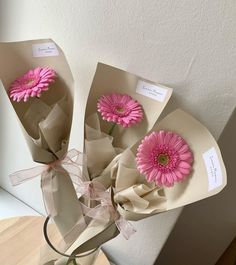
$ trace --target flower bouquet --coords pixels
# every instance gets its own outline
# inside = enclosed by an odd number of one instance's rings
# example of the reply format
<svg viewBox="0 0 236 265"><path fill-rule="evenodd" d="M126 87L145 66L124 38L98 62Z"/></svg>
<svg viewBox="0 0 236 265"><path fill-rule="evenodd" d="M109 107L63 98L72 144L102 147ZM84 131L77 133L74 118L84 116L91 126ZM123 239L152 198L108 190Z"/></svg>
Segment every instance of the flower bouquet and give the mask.
<svg viewBox="0 0 236 265"><path fill-rule="evenodd" d="M209 197L221 191L226 184L226 174L224 164L217 143L205 127L190 115L179 109L169 114L159 121L159 117L171 97L172 89L155 83L113 67L99 63L92 83L86 106L84 128L84 150L83 154L73 149L67 152L73 106L73 80L62 50L49 40L1 44L0 51L2 57L7 58L5 67L1 67L0 75L13 107L18 117L34 160L44 165L39 167L14 173L10 178L15 185L41 174L43 195L47 212L53 218L66 244L63 250L52 244L47 234L47 225L50 218L47 218L44 227L45 238L50 247L58 253L47 258L41 258L40 264L48 265L59 264L76 264L87 265L92 264L101 245L121 233L127 239L138 230L128 221L135 221ZM16 61L20 64L16 67L12 66Z"/></svg>
<svg viewBox="0 0 236 265"><path fill-rule="evenodd" d="M113 191L111 188L111 182L110 175L112 168L123 151L134 144L140 137L143 133L147 133L152 127L158 118L168 101L172 93L172 89L164 86L157 86L152 82L148 81L129 73L113 67L99 63L94 78L88 99L85 115L85 150L84 154L86 158L83 163L83 173L77 179L72 176L73 182L82 207L87 226L67 252L74 256L80 256L94 251L104 243L117 235L121 232L127 240L135 231L135 228L118 214L113 204ZM143 96L143 89L145 92L147 84L153 86L151 92L157 99L153 100L151 97ZM69 260L65 257L60 260L64 265ZM80 264L88 264L83 260L79 259ZM116 91L112 94L111 87ZM139 90L136 94L136 85Z"/></svg>
<svg viewBox="0 0 236 265"><path fill-rule="evenodd" d="M166 103L166 96L156 99L156 95L171 95L171 89L157 85L151 82L110 66L99 63L94 78L89 95L85 115L85 149L86 161L83 165L83 175L90 181L80 182L76 190L82 206L85 217L89 219L88 225L73 246L72 255L76 255L99 248L102 244L111 239L120 233L127 239L137 230L129 221L136 221L158 213L180 207L213 195L221 191L226 184L226 174L224 164L217 143L205 127L190 115L179 109L175 110L160 121L156 122Z"/></svg>
<svg viewBox="0 0 236 265"><path fill-rule="evenodd" d="M75 152L67 152L71 127L73 110L73 78L62 50L51 40L37 40L33 41L29 41L10 43L0 43L0 77L5 90L9 97L9 100L21 126L24 137L27 143L34 161L42 164L37 167L17 172L10 176L13 185L18 185L37 176L41 175L41 184L46 211L54 220L61 234L65 239L67 245L70 245L79 234L85 223L83 218L82 211L77 199L76 193L68 172L74 170L75 163L71 166L71 160L78 154ZM79 223L81 230L73 232L74 238L65 236ZM68 201L70 205L68 208Z"/></svg>

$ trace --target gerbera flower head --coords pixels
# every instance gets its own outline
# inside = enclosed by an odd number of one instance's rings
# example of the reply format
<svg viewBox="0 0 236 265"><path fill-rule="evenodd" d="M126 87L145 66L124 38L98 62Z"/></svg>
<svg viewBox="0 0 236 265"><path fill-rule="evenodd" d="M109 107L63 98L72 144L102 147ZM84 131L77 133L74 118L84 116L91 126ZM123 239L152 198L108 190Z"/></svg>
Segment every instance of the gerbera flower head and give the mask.
<svg viewBox="0 0 236 265"><path fill-rule="evenodd" d="M12 100L18 102L22 100L26 102L29 98L30 97L40 97L42 92L47 90L49 89L49 85L55 80L56 76L56 72L52 69L48 67L38 67L36 68L31 70L22 76L16 79L10 86L9 91L9 95Z"/></svg>
<svg viewBox="0 0 236 265"><path fill-rule="evenodd" d="M190 173L192 169L193 158L193 154L185 140L180 136L174 132L161 130L162 131L154 131L149 135L144 138L138 148L138 151L136 157L137 167L141 174L144 174L148 182L155 181L156 185L161 186L165 186L169 187L174 185L174 183L184 180Z"/></svg>
<svg viewBox="0 0 236 265"><path fill-rule="evenodd" d="M97 105L98 112L100 112L103 119L109 122L112 122L120 125L123 127L128 127L132 126L132 125L140 122L143 118L143 111L141 106L138 101L134 99L130 96L126 94L112 93L113 94L104 95L99 98Z"/></svg>

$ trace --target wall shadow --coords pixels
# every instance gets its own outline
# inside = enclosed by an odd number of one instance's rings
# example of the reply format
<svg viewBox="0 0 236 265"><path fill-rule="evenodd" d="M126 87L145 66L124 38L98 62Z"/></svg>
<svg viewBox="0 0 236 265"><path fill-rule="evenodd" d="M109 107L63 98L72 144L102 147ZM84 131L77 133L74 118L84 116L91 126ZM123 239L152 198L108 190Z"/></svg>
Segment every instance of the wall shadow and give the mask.
<svg viewBox="0 0 236 265"><path fill-rule="evenodd" d="M236 131L236 107L219 139L218 143L221 149L228 176L227 185L222 192L217 195L185 207L158 258L155 264L158 265L172 265L170 264L181 265L185 264L192 265L211 265L215 264L221 255L236 235L236 209L235 205L236 199L236 165L235 161L236 155L236 139L235 135Z"/></svg>

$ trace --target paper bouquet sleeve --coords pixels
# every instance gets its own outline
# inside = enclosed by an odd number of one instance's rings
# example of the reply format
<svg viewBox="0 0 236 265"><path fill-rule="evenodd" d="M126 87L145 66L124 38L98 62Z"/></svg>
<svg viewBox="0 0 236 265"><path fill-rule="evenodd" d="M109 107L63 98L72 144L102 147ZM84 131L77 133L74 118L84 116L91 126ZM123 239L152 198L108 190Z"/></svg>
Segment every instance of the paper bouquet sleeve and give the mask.
<svg viewBox="0 0 236 265"><path fill-rule="evenodd" d="M33 68L40 67L49 67L55 70L57 74L56 82L52 84L47 92L43 93L41 99L33 98L26 102L14 102L9 99L9 104L12 104L12 109L16 114L20 123L24 137L27 143L34 161L46 165L64 157L67 151L71 126L73 110L73 92L74 88L72 74L62 50L49 38L44 40L38 40L8 43L0 43L0 78L7 94L10 85L16 78ZM68 173L51 170L47 175L50 179L50 191L53 202L56 213L54 217L55 222L62 235L66 235L77 223L83 219L81 209L71 180ZM48 198L46 190L45 201ZM45 182L42 177L42 185Z"/></svg>
<svg viewBox="0 0 236 265"><path fill-rule="evenodd" d="M202 124L190 115L183 111L178 109L167 116L157 124L153 128L149 133L152 131L166 130L174 132L183 137L189 145L193 153L194 159L193 166L193 170L191 174L185 181L177 183L172 187L165 187L161 188L152 183L147 182L144 176L139 173L136 167L136 163L135 158L140 140L132 148L125 151L121 156L119 162L117 162L117 167L115 179L115 192L114 199L122 216L129 220L139 220L151 215L183 206L219 193L225 186L227 181L226 176L226 172L222 157L218 146L212 135L209 132Z"/></svg>
<svg viewBox="0 0 236 265"><path fill-rule="evenodd" d="M113 158L127 148L130 147L139 139L150 130L155 123L171 97L172 89L152 82L130 73L111 66L100 63L98 63L87 101L85 115L85 143L84 148L87 158L87 165L91 180L101 174L109 164ZM112 135L107 135L112 124L103 120L97 109L97 103L100 97L104 95L108 95L114 92L122 94L126 94L137 100L142 107L144 115L143 120L139 123L128 128L124 128L117 125Z"/></svg>
<svg viewBox="0 0 236 265"><path fill-rule="evenodd" d="M97 103L99 98L103 95L109 94L113 92L130 95L131 97L135 99L141 104L144 111L144 118L142 122L125 130L119 126L115 129L113 136L114 136L113 145L124 149L131 146L134 143L148 131L149 131L157 120L159 116L171 97L172 89L168 87L158 84L135 75L128 72L102 63L98 63L94 78L90 90L86 106L85 121L95 113L97 113ZM107 134L110 126L109 123L99 118L100 122L101 131Z"/></svg>

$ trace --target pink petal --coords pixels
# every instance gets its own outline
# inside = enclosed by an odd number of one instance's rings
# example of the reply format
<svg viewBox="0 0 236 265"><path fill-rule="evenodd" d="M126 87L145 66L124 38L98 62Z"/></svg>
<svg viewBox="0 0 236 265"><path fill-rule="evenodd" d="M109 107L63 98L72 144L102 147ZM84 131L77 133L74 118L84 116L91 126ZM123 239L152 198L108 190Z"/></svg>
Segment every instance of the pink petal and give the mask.
<svg viewBox="0 0 236 265"><path fill-rule="evenodd" d="M190 169L183 168L179 167L179 171L183 174L185 175L189 175L190 171Z"/></svg>
<svg viewBox="0 0 236 265"><path fill-rule="evenodd" d="M189 149L188 145L186 144L185 144L179 149L179 153L184 153L188 151Z"/></svg>
<svg viewBox="0 0 236 265"><path fill-rule="evenodd" d="M179 163L179 167L187 169L191 169L191 165L184 161L182 161Z"/></svg>

